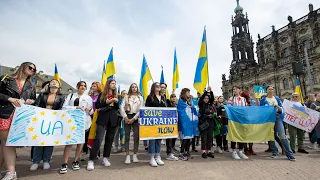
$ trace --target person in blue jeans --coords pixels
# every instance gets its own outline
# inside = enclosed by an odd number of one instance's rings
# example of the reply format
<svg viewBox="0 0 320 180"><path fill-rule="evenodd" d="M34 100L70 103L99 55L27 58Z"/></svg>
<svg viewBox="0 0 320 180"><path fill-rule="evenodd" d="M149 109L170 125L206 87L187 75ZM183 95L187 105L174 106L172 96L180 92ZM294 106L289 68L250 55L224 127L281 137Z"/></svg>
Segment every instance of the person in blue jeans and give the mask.
<svg viewBox="0 0 320 180"><path fill-rule="evenodd" d="M282 120L284 116L284 113L282 108L282 104L280 98L276 96L274 96L274 88L271 86L267 86L267 96L263 98L260 102L260 106L273 106L278 109L277 110L275 126L275 132L279 135L281 143L287 157L290 161L294 161L296 160L290 147L290 145L285 133L284 125ZM275 143L275 141L269 141L271 147L272 153L271 159L272 158L278 158L279 154L278 148L277 147Z"/></svg>
<svg viewBox="0 0 320 180"><path fill-rule="evenodd" d="M62 109L63 104L65 100L64 96L60 93L61 88L59 82L56 80L51 80L48 87L47 91L39 94L38 98L36 99L35 106L37 106L43 108L55 110L59 110ZM46 170L50 169L50 162L53 151L53 146L35 146L33 151L32 164L30 168L31 172L37 170L41 160L43 160L43 169Z"/></svg>
<svg viewBox="0 0 320 180"><path fill-rule="evenodd" d="M166 107L166 105L165 101L166 101L165 97L160 95L161 88L159 83L156 82L152 84L150 92L146 100L145 107ZM161 166L165 164L164 163L161 159L160 154L161 143L161 139L157 139L153 140L149 140L148 145L148 153L150 156L151 157L150 162L149 164L153 167Z"/></svg>

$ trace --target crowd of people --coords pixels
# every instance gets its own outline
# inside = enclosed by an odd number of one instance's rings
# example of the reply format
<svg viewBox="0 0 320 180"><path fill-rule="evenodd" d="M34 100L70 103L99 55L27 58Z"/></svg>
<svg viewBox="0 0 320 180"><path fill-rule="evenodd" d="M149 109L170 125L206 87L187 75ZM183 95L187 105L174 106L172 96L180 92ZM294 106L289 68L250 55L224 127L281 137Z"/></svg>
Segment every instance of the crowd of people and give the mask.
<svg viewBox="0 0 320 180"><path fill-rule="evenodd" d="M274 89L271 85L267 87L267 94L261 98L259 103L252 100L248 91L241 92L240 86L233 86L233 96L226 100L221 96L215 97L210 86L202 93L198 93L198 97L194 98L190 95L190 89L186 88L182 89L178 99L174 93L167 98L166 93L167 84L154 82L151 87L150 94L144 100L136 83L132 83L128 91L123 90L119 96L117 92L117 85L115 79L108 79L103 89L99 82L92 82L89 90L86 82L81 81L76 84L77 92L72 93L65 97L61 94L61 87L58 81L54 79L44 84L41 93L36 97L36 90L30 79L36 72L36 65L30 62L23 62L14 74L0 76L0 122L1 158L5 161L8 172L2 180L10 180L17 179L15 166L16 158L16 147L5 146L13 116L15 108L25 104L53 110L80 109L86 112L85 127L85 144L66 145L64 149L63 161L60 170L61 174L67 173L69 156L73 146L77 146L71 168L76 171L80 169L80 162L88 159L87 170L92 171L95 167L95 161L100 158L100 147L104 140L104 148L102 154L102 162L105 167L111 166L110 157L111 151L114 143L114 152L125 151L124 164L139 163L138 150L140 141L139 136L139 112L141 107L176 107L178 114L178 124L180 144L180 150L176 149L176 139L166 139L166 160L175 161L181 160L185 161L190 159L192 151L197 152L196 147L200 139L202 158L214 158L213 144L216 144L216 153L229 152L228 142L226 138L228 131L228 118L224 106L228 105L233 106L274 106L277 111L275 126L275 139L282 149L282 153L291 161L296 161L294 156L296 137L298 141L298 153L309 153L304 149L303 140L305 132L283 122L283 111L281 99L274 95ZM50 169L50 163L54 149L54 146L37 146L31 148L31 156L32 162L30 170L34 171L38 169L41 161L43 161L43 170ZM162 139L143 141L145 149L150 157L150 166L155 167L164 165L160 152ZM248 159L252 155L256 155L252 143L231 142L231 158L236 159ZM305 105L313 110L320 111L320 93L309 98ZM280 156L275 141L268 141L269 147L265 152L271 152L271 157L276 158ZM312 144L311 148L318 149L319 139L314 131L309 134ZM191 124L190 117L185 115L187 109L191 110L194 117L199 119L198 124ZM301 104L299 95L293 92L291 102ZM133 150L132 159L129 149L131 133L133 131ZM94 127L96 135L91 145L89 137L90 131ZM98 111L98 115L93 125L92 121L95 111ZM290 140L287 139L286 125L288 129ZM198 106L194 106L194 99L197 99ZM90 94L86 94L87 88ZM189 127L196 130L188 130Z"/></svg>

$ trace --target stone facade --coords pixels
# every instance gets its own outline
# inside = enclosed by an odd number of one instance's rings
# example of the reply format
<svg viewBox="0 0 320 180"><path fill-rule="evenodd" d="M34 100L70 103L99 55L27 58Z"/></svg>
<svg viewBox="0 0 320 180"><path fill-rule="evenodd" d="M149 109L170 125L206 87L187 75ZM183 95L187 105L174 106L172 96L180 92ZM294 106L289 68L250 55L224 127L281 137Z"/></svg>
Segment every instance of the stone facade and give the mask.
<svg viewBox="0 0 320 180"><path fill-rule="evenodd" d="M40 92L42 88L41 88L43 83L51 80L55 78L54 77L50 75L44 74L43 75L43 71L39 71L35 76L34 78L34 82L36 86L36 92L38 93ZM60 79L62 85L62 89L61 93L65 95L66 95L72 92L76 92L76 89L64 81L65 80ZM0 75L8 74L12 74L17 70L19 66L15 67L15 68L4 66L0 66Z"/></svg>
<svg viewBox="0 0 320 180"><path fill-rule="evenodd" d="M231 46L233 53L233 59L230 68L230 74L228 80L225 74L222 75L222 91L225 98L232 96L232 85L240 85L244 89L249 90L253 97L253 85L271 85L275 87L275 93L282 98L289 98L294 90L296 77L293 73L292 62L301 62L304 66L304 73L299 76L303 95L305 96L311 92L309 79L312 79L313 85L313 92L320 92L320 86L319 82L320 78L320 9L313 10L313 5L309 4L309 13L295 21L293 21L291 16L288 17L289 24L277 30L272 25L272 33L262 38L258 34L258 41L256 45L256 51L258 62L255 61L251 51L253 47L252 39L249 32L248 17L244 16L242 12L237 14L232 20L232 25L234 30ZM311 78L309 78L306 68L305 56L304 51L305 47L307 50L311 69ZM240 28L240 33L234 31ZM234 23L239 21L243 23Z"/></svg>

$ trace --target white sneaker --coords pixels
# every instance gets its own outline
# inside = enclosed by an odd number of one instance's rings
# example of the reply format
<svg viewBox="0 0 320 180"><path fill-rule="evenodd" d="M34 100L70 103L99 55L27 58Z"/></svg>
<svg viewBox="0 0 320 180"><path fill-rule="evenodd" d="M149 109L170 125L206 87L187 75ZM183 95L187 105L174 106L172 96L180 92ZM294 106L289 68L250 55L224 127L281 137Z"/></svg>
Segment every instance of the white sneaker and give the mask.
<svg viewBox="0 0 320 180"><path fill-rule="evenodd" d="M48 162L44 162L43 165L43 170L46 170L50 169L50 164Z"/></svg>
<svg viewBox="0 0 320 180"><path fill-rule="evenodd" d="M148 163L153 167L157 167L158 165L155 159L156 158L151 158L150 162Z"/></svg>
<svg viewBox="0 0 320 180"><path fill-rule="evenodd" d="M130 155L127 155L126 157L125 164L131 164L131 162Z"/></svg>
<svg viewBox="0 0 320 180"><path fill-rule="evenodd" d="M94 162L90 160L88 161L87 170L90 171L94 170Z"/></svg>
<svg viewBox="0 0 320 180"><path fill-rule="evenodd" d="M176 157L171 153L170 153L167 157L166 159L170 161L177 161L180 160Z"/></svg>
<svg viewBox="0 0 320 180"><path fill-rule="evenodd" d="M39 165L40 164L32 164L30 168L30 171L34 171L38 169Z"/></svg>
<svg viewBox="0 0 320 180"><path fill-rule="evenodd" d="M232 154L232 158L236 160L240 160L241 159L236 151L233 151Z"/></svg>
<svg viewBox="0 0 320 180"><path fill-rule="evenodd" d="M218 147L217 153L218 152L220 154L224 153L223 152L222 149Z"/></svg>
<svg viewBox="0 0 320 180"><path fill-rule="evenodd" d="M164 164L164 162L162 161L160 156L159 156L155 158L156 163L160 166L163 166Z"/></svg>
<svg viewBox="0 0 320 180"><path fill-rule="evenodd" d="M102 164L107 167L111 166L111 164L107 158L105 157L104 156Z"/></svg>
<svg viewBox="0 0 320 180"><path fill-rule="evenodd" d="M312 149L315 150L319 150L320 148L319 148L317 143L313 143L313 145Z"/></svg>
<svg viewBox="0 0 320 180"><path fill-rule="evenodd" d="M133 159L133 163L138 163L139 161L137 157L137 154L134 154L132 158Z"/></svg>
<svg viewBox="0 0 320 180"><path fill-rule="evenodd" d="M5 176L6 177L4 177L0 180L17 180L17 176L16 172L13 174L9 172L7 172Z"/></svg>
<svg viewBox="0 0 320 180"><path fill-rule="evenodd" d="M245 159L250 159L241 151L239 151L238 154L240 158Z"/></svg>
<svg viewBox="0 0 320 180"><path fill-rule="evenodd" d="M165 145L165 141L162 139L161 141L161 145Z"/></svg>

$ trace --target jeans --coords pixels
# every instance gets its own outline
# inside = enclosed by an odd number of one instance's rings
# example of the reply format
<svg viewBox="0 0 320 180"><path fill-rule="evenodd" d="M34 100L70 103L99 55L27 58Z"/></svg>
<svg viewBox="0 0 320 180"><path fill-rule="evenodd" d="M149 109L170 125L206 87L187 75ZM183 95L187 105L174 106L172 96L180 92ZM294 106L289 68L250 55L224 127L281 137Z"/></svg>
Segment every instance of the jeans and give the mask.
<svg viewBox="0 0 320 180"><path fill-rule="evenodd" d="M317 134L315 130L314 131L314 132L311 137L310 140L311 143L313 143L317 142L317 144L320 144L320 138L317 137Z"/></svg>
<svg viewBox="0 0 320 180"><path fill-rule="evenodd" d="M280 136L280 140L284 150L287 157L293 157L293 153L290 147L289 142L285 134L285 131L283 123L279 113L277 113L276 117L275 128L275 132ZM279 154L278 149L275 143L275 141L268 141L270 142L270 146L272 151L272 154L278 156Z"/></svg>
<svg viewBox="0 0 320 180"><path fill-rule="evenodd" d="M33 156L33 160L32 158L33 164L39 164L42 159L44 163L48 163L50 162L53 151L54 146L36 146L34 147Z"/></svg>
<svg viewBox="0 0 320 180"><path fill-rule="evenodd" d="M139 145L139 123L137 120L132 123L133 124L124 124L125 132L125 150L128 154L129 153L129 149L130 137L131 128L132 128L134 137L134 153L135 155L138 151ZM132 115L129 114L128 117L130 119L134 117L134 114Z"/></svg>
<svg viewBox="0 0 320 180"><path fill-rule="evenodd" d="M148 145L148 140L143 140L143 143L146 148Z"/></svg>
<svg viewBox="0 0 320 180"><path fill-rule="evenodd" d="M160 156L160 155L161 139L158 139L154 140L149 140L148 149L148 154L151 156Z"/></svg>
<svg viewBox="0 0 320 180"><path fill-rule="evenodd" d="M99 152L101 144L103 140L103 138L105 138L105 142L104 147L103 157L109 158L110 157L112 145L114 138L116 127L112 127L110 123L110 121L108 125L101 125L97 124L96 127L96 136L94 141L93 146L90 152L90 156L89 159L91 160L95 160Z"/></svg>
<svg viewBox="0 0 320 180"><path fill-rule="evenodd" d="M117 126L114 138L114 144L115 148L118 148L119 146L119 141L120 139L121 148L124 144L123 140L122 142L125 133L124 126L125 128L124 124L124 120L122 120L121 123L121 125ZM122 124L122 128L121 126Z"/></svg>
<svg viewBox="0 0 320 180"><path fill-rule="evenodd" d="M289 125L288 124L288 128L290 140L290 146L292 150L294 150L296 146L296 137L298 141L298 149L304 149L303 147L304 131L293 126Z"/></svg>

